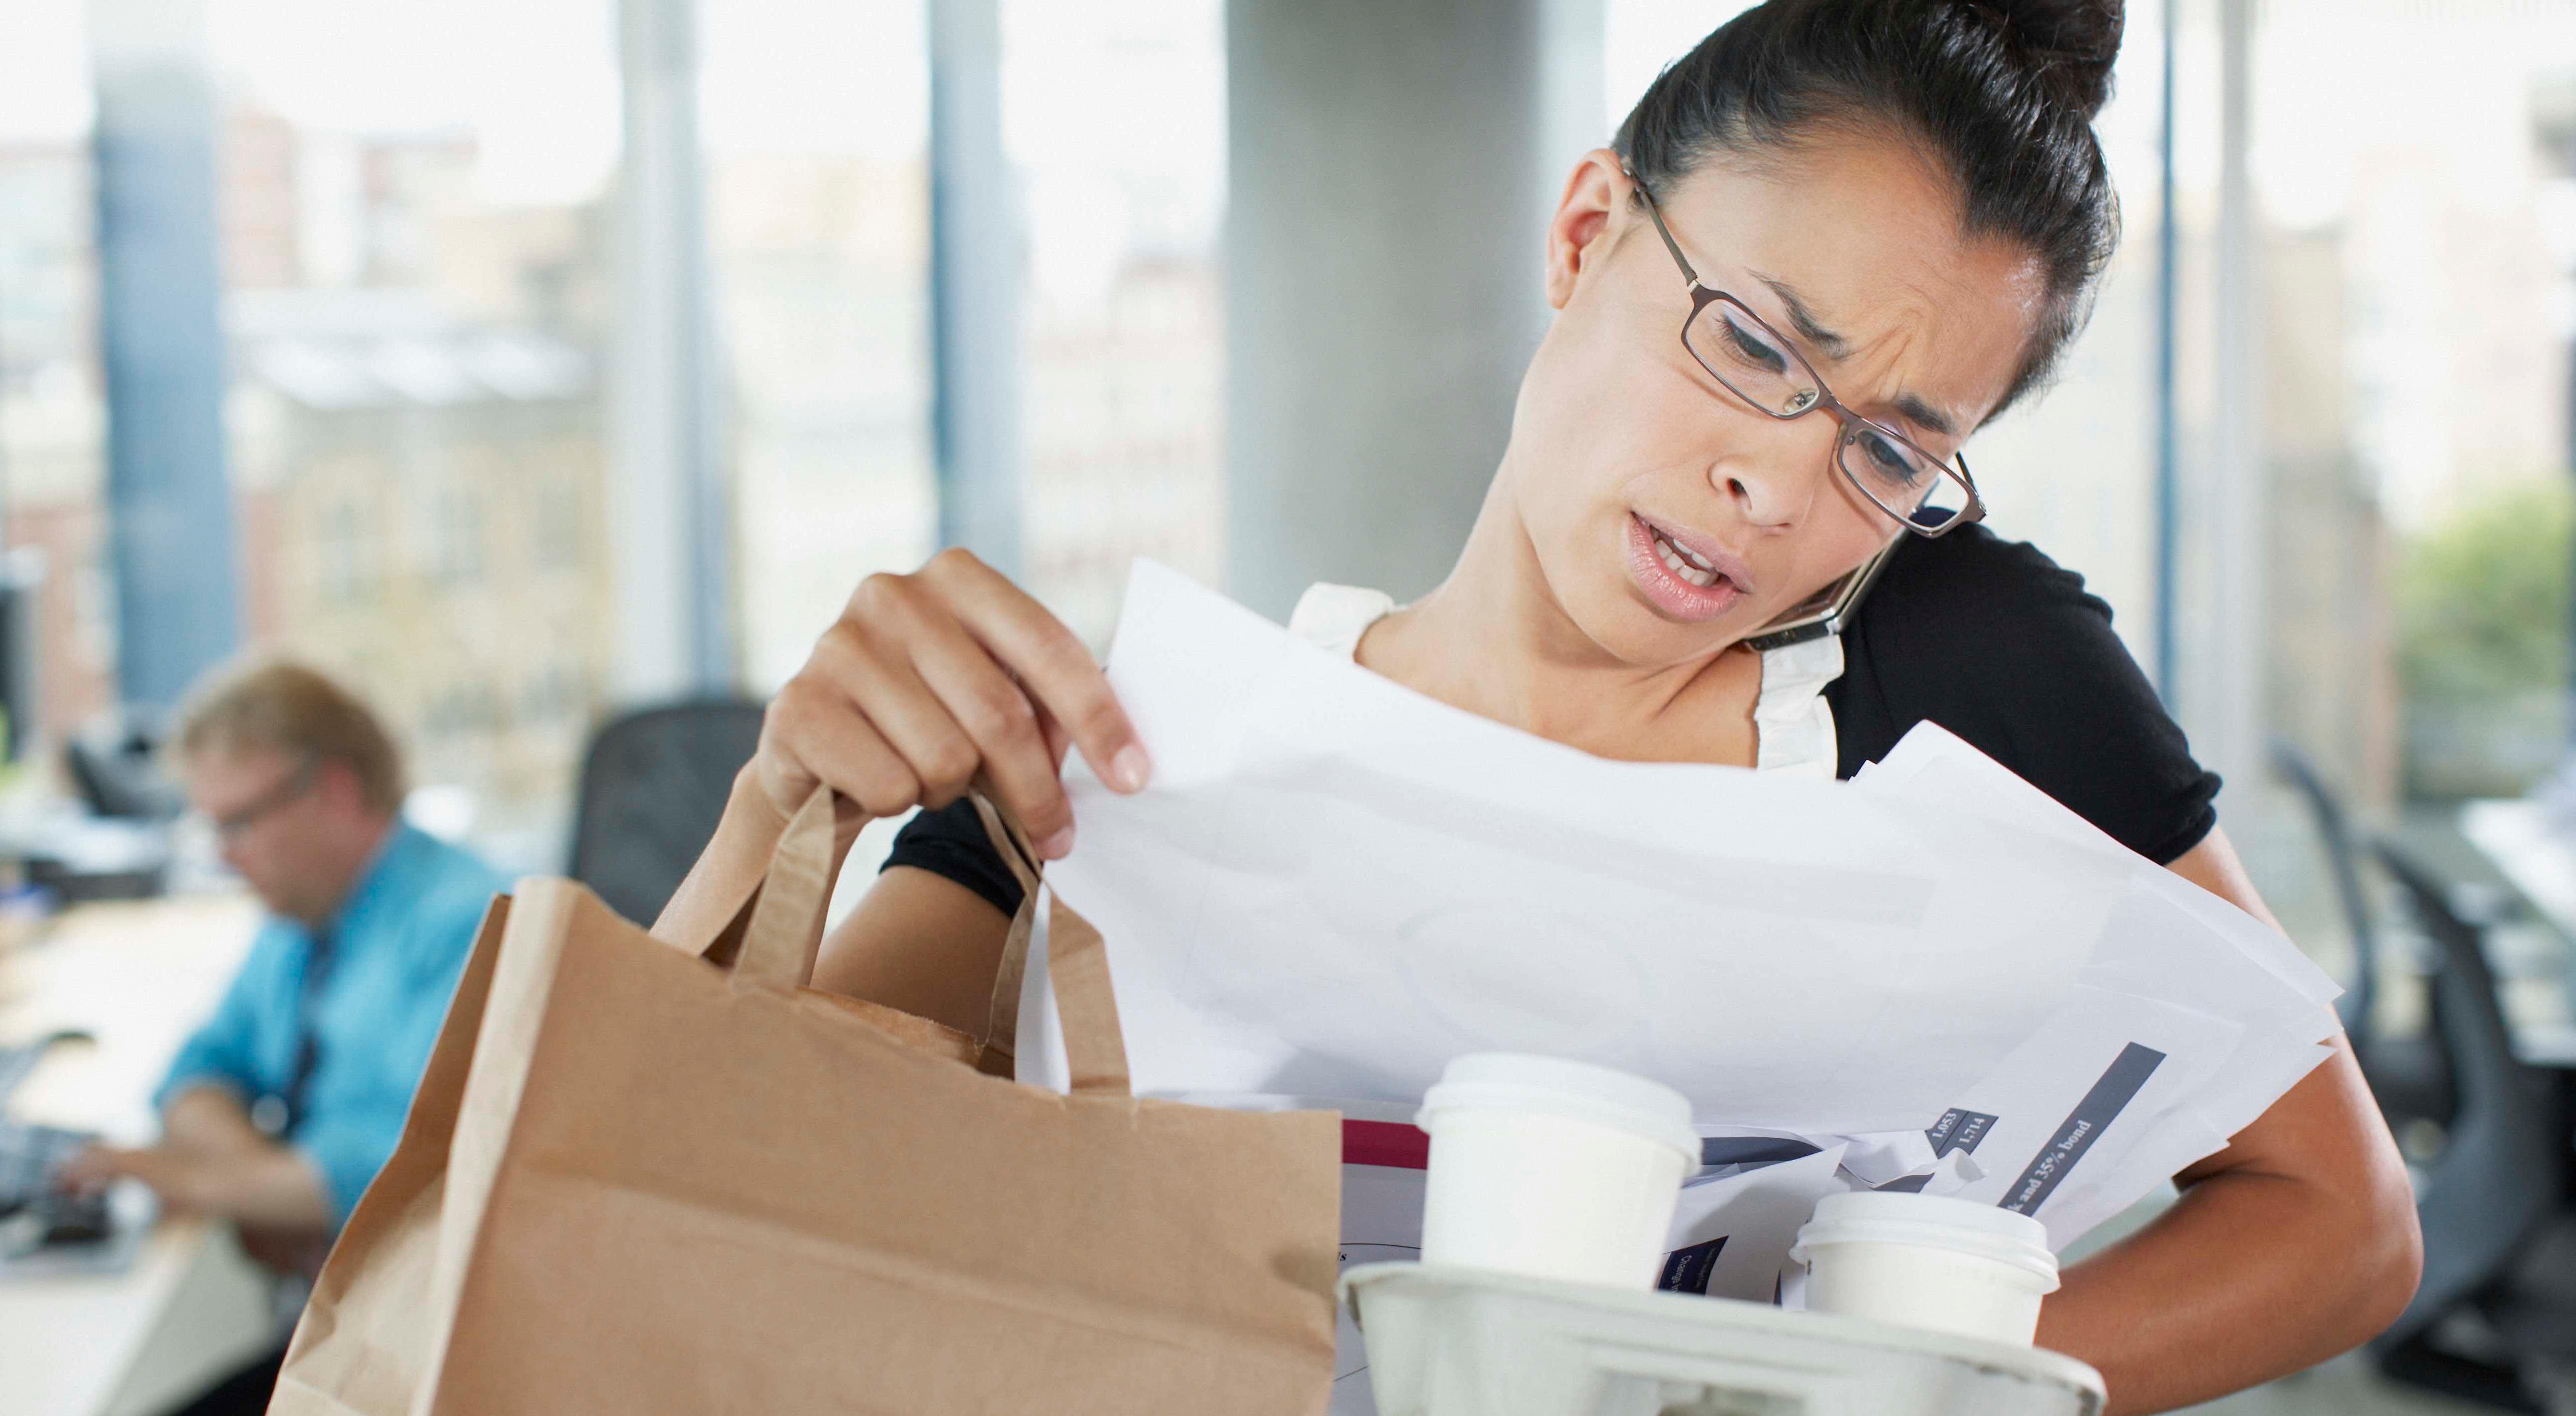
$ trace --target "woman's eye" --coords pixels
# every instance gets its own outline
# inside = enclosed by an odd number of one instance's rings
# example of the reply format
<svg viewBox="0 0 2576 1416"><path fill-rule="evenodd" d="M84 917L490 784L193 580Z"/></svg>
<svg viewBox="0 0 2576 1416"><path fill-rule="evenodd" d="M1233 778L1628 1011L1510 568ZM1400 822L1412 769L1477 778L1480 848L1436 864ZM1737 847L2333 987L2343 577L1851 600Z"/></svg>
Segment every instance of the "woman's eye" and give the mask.
<svg viewBox="0 0 2576 1416"><path fill-rule="evenodd" d="M1733 319L1725 319L1727 337L1735 352L1756 367L1775 373L1784 373L1787 367L1786 359L1765 341Z"/></svg>
<svg viewBox="0 0 2576 1416"><path fill-rule="evenodd" d="M1922 471L1902 447L1883 435L1873 431L1863 430L1857 439L1870 470L1894 482L1910 485Z"/></svg>

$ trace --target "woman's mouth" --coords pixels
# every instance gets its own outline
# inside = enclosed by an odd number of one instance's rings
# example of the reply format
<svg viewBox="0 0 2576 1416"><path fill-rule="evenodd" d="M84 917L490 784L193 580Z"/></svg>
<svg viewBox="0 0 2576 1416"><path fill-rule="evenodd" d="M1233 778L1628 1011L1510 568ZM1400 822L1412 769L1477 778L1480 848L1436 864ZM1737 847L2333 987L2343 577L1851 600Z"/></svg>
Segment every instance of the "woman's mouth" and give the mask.
<svg viewBox="0 0 2576 1416"><path fill-rule="evenodd" d="M1715 558L1682 545L1678 536L1632 512L1628 522L1630 573L1652 606L1673 618L1694 622L1714 619L1733 607L1746 591Z"/></svg>

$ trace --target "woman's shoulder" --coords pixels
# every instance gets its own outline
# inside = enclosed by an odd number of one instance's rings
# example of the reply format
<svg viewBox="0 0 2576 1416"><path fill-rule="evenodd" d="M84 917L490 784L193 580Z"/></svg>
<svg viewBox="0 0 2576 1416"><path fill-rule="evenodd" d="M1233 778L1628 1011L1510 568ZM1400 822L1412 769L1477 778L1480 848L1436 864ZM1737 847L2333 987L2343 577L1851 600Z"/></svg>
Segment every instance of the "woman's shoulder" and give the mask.
<svg viewBox="0 0 2576 1416"><path fill-rule="evenodd" d="M2110 606L2038 548L1972 525L1943 538L1911 540L1899 548L1844 635L1845 673L1827 690L1836 721L1841 776L1883 755L1915 724L1928 719L1957 734L2140 853L2167 862L2195 845L2213 823L2217 778L2192 759L2184 736L2115 630Z"/></svg>
<svg viewBox="0 0 2576 1416"><path fill-rule="evenodd" d="M1899 547L1860 613L1863 620L1901 620L1918 624L1939 623L1975 613L2024 617L2075 608L2108 624L2111 612L2105 603L2085 590L2083 576L2060 565L2032 543L2006 539L1980 523L1939 538L1910 538Z"/></svg>
<svg viewBox="0 0 2576 1416"><path fill-rule="evenodd" d="M1844 633L1847 667L1844 683L1876 686L1906 704L1960 709L1964 701L2003 711L2029 702L2032 688L2068 687L2059 681L2108 675L2145 690L2145 680L2114 629L2111 607L2087 589L2083 578L2027 542L2008 540L1977 524L1941 538L1902 542Z"/></svg>

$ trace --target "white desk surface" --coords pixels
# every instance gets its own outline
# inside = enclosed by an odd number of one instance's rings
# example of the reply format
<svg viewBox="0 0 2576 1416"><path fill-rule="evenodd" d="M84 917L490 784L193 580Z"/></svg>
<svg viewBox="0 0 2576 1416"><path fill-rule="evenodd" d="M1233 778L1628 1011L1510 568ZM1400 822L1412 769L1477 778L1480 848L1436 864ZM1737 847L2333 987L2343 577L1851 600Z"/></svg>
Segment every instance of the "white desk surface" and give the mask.
<svg viewBox="0 0 2576 1416"><path fill-rule="evenodd" d="M136 1141L152 1134L149 1097L179 1044L210 1011L242 959L260 914L246 895L208 895L152 901L85 905L68 912L35 941L0 954L0 1042L19 1043L65 1027L93 1033L96 1045L57 1047L8 1102L19 1119L97 1130ZM128 1271L110 1276L13 1277L0 1284L0 1416L94 1416L163 1400L253 1354L240 1350L245 1321L265 1327L266 1314L240 1311L250 1297L236 1252L200 1222L174 1219L159 1226Z"/></svg>
<svg viewBox="0 0 2576 1416"><path fill-rule="evenodd" d="M2529 800L2485 800L2466 803L2459 815L2460 830L2469 840L2563 937L2576 945L2576 841L2553 826L2543 805ZM2539 1065L2576 1069L2576 1029L2563 1028L2548 1030L2516 1029L2515 1046L2524 1060ZM2567 986L2576 990L2576 976L2569 977Z"/></svg>

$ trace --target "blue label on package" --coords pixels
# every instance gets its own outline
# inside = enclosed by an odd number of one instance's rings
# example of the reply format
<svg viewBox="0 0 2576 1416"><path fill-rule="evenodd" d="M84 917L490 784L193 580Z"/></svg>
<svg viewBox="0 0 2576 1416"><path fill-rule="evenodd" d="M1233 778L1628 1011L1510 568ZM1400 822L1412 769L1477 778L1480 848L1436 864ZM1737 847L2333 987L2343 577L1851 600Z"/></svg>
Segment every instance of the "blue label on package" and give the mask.
<svg viewBox="0 0 2576 1416"><path fill-rule="evenodd" d="M1713 1275L1714 1265L1727 1240L1723 1237L1677 1250L1668 1255L1658 1286L1658 1290L1681 1292L1706 1296Z"/></svg>

